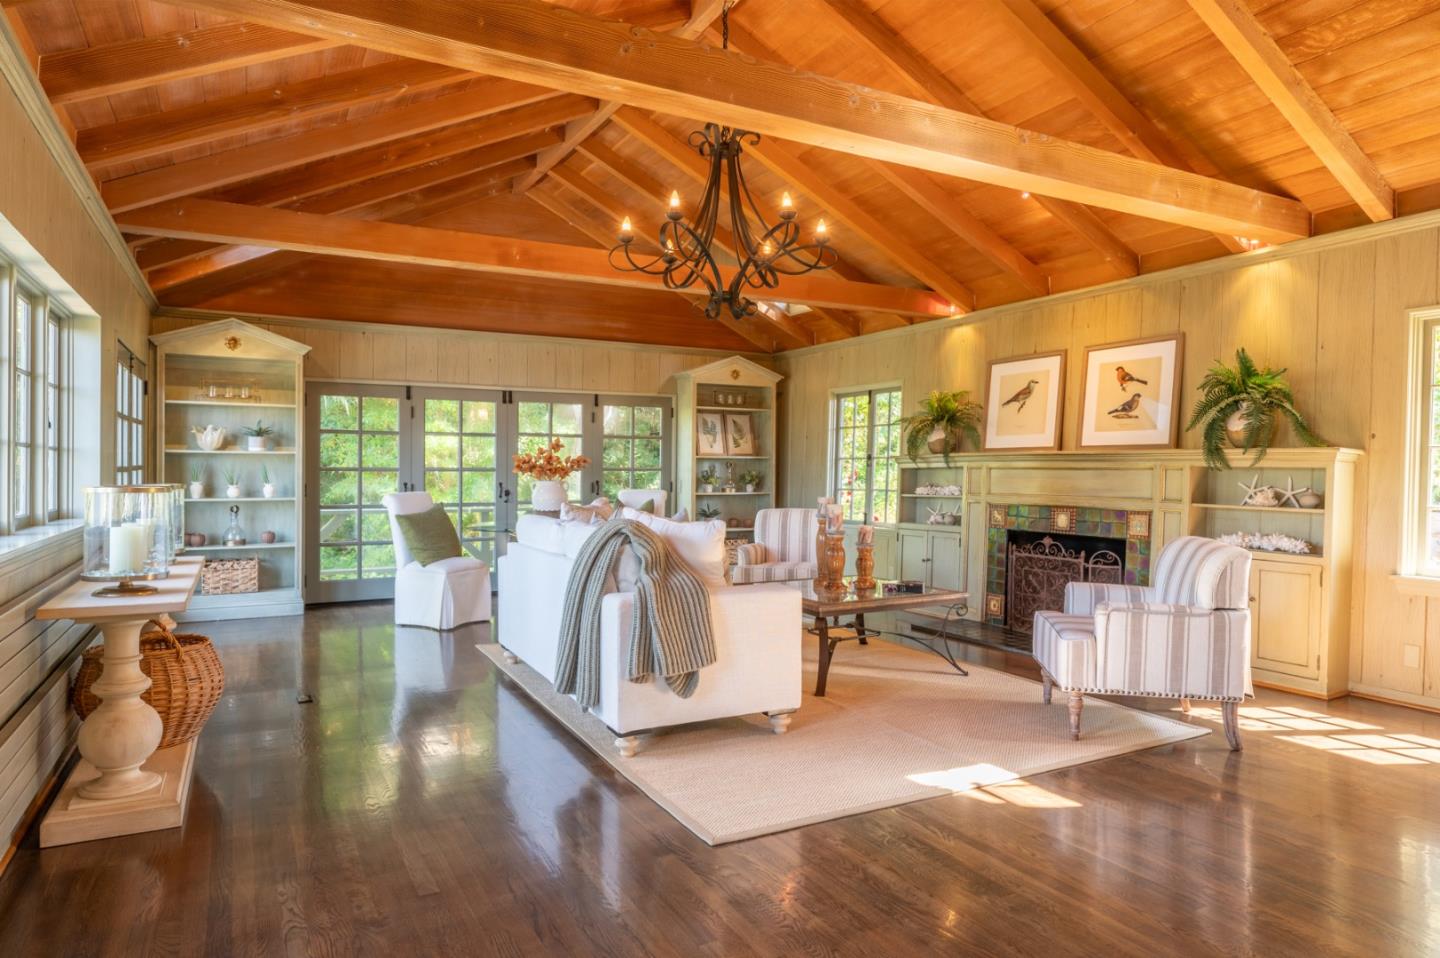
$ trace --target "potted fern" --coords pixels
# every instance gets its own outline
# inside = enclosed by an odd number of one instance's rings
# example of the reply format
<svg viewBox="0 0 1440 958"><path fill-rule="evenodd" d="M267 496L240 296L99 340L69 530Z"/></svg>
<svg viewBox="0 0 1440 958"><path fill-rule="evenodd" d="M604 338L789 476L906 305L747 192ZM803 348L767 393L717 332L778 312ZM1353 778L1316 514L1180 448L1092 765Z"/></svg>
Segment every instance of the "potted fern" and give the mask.
<svg viewBox="0 0 1440 958"><path fill-rule="evenodd" d="M271 445L271 438L275 431L273 427L269 426L258 420L254 427L244 427L242 431L247 436L247 451L267 451Z"/></svg>
<svg viewBox="0 0 1440 958"><path fill-rule="evenodd" d="M1207 373L1198 388L1202 395L1194 407L1187 431L1202 429L1202 453L1208 466L1216 470L1230 469L1225 444L1255 455L1252 465L1261 461L1272 444L1281 418L1288 420L1300 441L1311 446L1325 446L1327 442L1316 434L1295 407L1293 393L1284 378L1285 368L1258 367L1242 347L1236 353L1236 363L1233 367L1217 360Z"/></svg>
<svg viewBox="0 0 1440 958"><path fill-rule="evenodd" d="M912 460L916 460L923 451L944 455L947 465L949 454L958 450L966 436L978 447L980 441L979 428L984 407L969 398L967 390L951 391L934 390L920 402L920 411L900 420L904 435L904 442L907 453Z"/></svg>

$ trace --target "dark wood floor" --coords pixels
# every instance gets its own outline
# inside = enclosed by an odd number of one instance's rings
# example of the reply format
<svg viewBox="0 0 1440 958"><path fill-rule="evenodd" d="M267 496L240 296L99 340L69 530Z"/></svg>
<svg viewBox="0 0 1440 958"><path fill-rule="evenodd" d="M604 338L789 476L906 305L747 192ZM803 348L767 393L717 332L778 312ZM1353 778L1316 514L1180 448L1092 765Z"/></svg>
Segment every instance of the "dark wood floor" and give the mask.
<svg viewBox="0 0 1440 958"><path fill-rule="evenodd" d="M228 672L228 692L202 739L188 821L184 829L40 851L31 835L0 882L0 955L931 955L1421 955L1440 950L1440 716L1355 700L1328 704L1263 692L1251 712L1244 754L1231 754L1219 735L1039 776L1025 784L909 805L714 849L707 847L537 709L473 648L486 631L474 627L448 637L390 626L386 605L323 609L304 618L214 624ZM314 704L296 704L297 687L312 692Z"/></svg>

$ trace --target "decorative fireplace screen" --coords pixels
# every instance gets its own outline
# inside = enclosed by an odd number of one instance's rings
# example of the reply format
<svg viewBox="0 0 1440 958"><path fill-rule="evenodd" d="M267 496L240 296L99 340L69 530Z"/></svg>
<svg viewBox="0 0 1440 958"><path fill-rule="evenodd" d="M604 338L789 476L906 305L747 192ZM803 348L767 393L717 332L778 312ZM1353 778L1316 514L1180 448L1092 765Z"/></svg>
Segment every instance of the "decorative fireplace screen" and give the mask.
<svg viewBox="0 0 1440 958"><path fill-rule="evenodd" d="M1006 622L1009 627L1027 634L1031 632L1034 612L1062 609L1066 584L1073 581L1119 584L1125 580L1123 559L1113 550L1101 548L1089 553L1083 549L1070 549L1048 536L1033 542L1008 544Z"/></svg>

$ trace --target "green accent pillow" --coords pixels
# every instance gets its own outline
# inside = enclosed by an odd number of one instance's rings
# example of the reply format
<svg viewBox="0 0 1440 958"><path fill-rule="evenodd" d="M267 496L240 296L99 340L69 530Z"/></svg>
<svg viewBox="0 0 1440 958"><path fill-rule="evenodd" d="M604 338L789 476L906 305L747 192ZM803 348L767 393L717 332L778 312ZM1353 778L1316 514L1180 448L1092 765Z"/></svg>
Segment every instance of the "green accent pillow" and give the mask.
<svg viewBox="0 0 1440 958"><path fill-rule="evenodd" d="M638 511L654 515L656 507L654 499L647 499L647 500L641 504Z"/></svg>
<svg viewBox="0 0 1440 958"><path fill-rule="evenodd" d="M405 545L412 557L422 565L429 565L442 559L462 556L462 551L458 535L450 518L442 506L436 504L426 511L396 516L396 521Z"/></svg>

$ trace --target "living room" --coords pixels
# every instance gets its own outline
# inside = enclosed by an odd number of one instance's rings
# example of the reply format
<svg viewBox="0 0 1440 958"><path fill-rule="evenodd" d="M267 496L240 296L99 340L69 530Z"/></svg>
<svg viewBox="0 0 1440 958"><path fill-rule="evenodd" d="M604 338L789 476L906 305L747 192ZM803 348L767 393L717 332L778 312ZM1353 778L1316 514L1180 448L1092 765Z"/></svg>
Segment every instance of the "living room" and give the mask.
<svg viewBox="0 0 1440 958"><path fill-rule="evenodd" d="M1440 740L1440 48L1436 4L1344 0L187 0L0 0L0 456L0 830L0 954L1431 954Z"/></svg>

